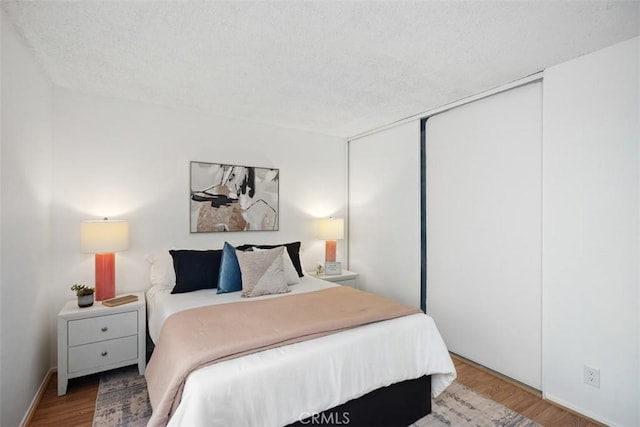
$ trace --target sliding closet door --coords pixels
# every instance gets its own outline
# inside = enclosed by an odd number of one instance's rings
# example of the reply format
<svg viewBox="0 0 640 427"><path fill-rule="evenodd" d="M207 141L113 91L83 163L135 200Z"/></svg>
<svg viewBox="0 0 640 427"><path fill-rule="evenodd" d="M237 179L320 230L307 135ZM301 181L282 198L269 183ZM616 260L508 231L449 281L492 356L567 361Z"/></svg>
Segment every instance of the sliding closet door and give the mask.
<svg viewBox="0 0 640 427"><path fill-rule="evenodd" d="M420 125L418 120L397 127L349 142L349 268L360 274L359 285L362 289L385 296L420 308L420 269L421 265L420 246Z"/></svg>
<svg viewBox="0 0 640 427"><path fill-rule="evenodd" d="M450 350L456 353L536 388L541 389L541 83L534 83L483 99L429 118L426 123L427 275L427 311L435 320Z"/></svg>

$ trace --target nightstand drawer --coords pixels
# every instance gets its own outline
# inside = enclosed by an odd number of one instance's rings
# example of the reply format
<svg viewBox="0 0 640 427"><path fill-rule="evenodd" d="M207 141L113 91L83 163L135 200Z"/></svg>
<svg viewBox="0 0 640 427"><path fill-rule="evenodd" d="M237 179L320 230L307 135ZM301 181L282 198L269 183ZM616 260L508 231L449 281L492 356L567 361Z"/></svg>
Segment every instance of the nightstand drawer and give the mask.
<svg viewBox="0 0 640 427"><path fill-rule="evenodd" d="M68 348L68 372L72 373L106 366L110 364L138 358L138 335L105 341Z"/></svg>
<svg viewBox="0 0 640 427"><path fill-rule="evenodd" d="M94 317L77 320L68 321L68 346L74 346L133 335L137 335L138 331L137 311Z"/></svg>

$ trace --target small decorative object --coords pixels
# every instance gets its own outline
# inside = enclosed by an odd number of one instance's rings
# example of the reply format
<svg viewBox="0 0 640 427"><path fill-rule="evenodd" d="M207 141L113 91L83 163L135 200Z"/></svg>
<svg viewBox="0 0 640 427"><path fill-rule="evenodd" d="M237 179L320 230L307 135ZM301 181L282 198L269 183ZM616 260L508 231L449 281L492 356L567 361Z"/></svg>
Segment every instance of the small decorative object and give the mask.
<svg viewBox="0 0 640 427"><path fill-rule="evenodd" d="M88 307L93 305L94 301L94 295L95 289L79 284L74 284L71 288L72 291L75 291L78 298L78 306L82 308L83 307Z"/></svg>
<svg viewBox="0 0 640 427"><path fill-rule="evenodd" d="M279 227L279 169L228 165L191 161L190 166L190 229L191 233L237 231L277 231Z"/></svg>
<svg viewBox="0 0 640 427"><path fill-rule="evenodd" d="M102 301L102 305L110 307L113 307L137 301L138 297L135 295L125 295L127 296L123 296L107 300Z"/></svg>
<svg viewBox="0 0 640 427"><path fill-rule="evenodd" d="M325 265L325 275L340 275L342 272L342 266L341 262L326 262Z"/></svg>
<svg viewBox="0 0 640 427"><path fill-rule="evenodd" d="M320 276L323 275L324 275L324 266L320 263L319 262L316 266L316 275Z"/></svg>

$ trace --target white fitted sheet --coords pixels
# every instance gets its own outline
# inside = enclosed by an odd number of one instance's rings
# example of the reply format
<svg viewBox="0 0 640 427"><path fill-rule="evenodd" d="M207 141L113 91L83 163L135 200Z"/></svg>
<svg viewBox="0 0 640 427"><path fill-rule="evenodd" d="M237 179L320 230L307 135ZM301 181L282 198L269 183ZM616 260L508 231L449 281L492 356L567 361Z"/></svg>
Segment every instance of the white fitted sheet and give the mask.
<svg viewBox="0 0 640 427"><path fill-rule="evenodd" d="M240 292L217 294L217 289L206 289L187 293L171 294L171 289L158 285L152 287L146 292L147 308L148 330L150 336L154 344L159 336L162 324L171 315L180 311L201 306L221 304L235 302L245 302L254 300L278 297L314 291L332 287L339 286L333 283L321 280L311 276L300 277L300 283L288 286L291 292L284 294L267 295L256 298L242 298Z"/></svg>
<svg viewBox="0 0 640 427"><path fill-rule="evenodd" d="M436 396L456 378L455 368L446 347L432 319L423 313L367 325L311 340L271 349L210 365L193 372L187 379L180 404L170 421L168 426L279 426L286 425L361 396L378 388L424 375L432 375L432 395ZM177 311L204 305L243 301L239 292L219 295L213 290L171 295L169 290L153 287L147 293L149 332L157 337L164 319ZM338 285L305 276L298 285L291 286L292 292L281 296L317 290Z"/></svg>

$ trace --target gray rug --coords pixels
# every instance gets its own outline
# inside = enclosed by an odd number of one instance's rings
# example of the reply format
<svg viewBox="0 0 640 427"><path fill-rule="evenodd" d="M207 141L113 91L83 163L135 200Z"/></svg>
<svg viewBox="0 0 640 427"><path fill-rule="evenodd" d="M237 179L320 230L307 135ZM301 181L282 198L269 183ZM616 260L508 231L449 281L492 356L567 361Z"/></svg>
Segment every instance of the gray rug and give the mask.
<svg viewBox="0 0 640 427"><path fill-rule="evenodd" d="M485 426L536 427L540 426L533 421L486 397L459 383L455 382L440 395L432 400L432 413L416 422L411 427L471 426Z"/></svg>
<svg viewBox="0 0 640 427"><path fill-rule="evenodd" d="M93 423L93 427L114 426L122 426L141 427L146 426L147 422L151 415L151 408L148 396L145 377L138 374L137 365L118 369L103 373L100 380Z"/></svg>
<svg viewBox="0 0 640 427"><path fill-rule="evenodd" d="M538 424L498 403L479 394L465 386L454 382L448 389L432 401L432 413L413 424L411 427L471 426L480 427L494 427L498 426L521 427L538 427ZM137 366L133 366L106 372L101 376L93 422L94 427L130 426L134 427L145 426L151 414L151 410L144 377L138 375Z"/></svg>

